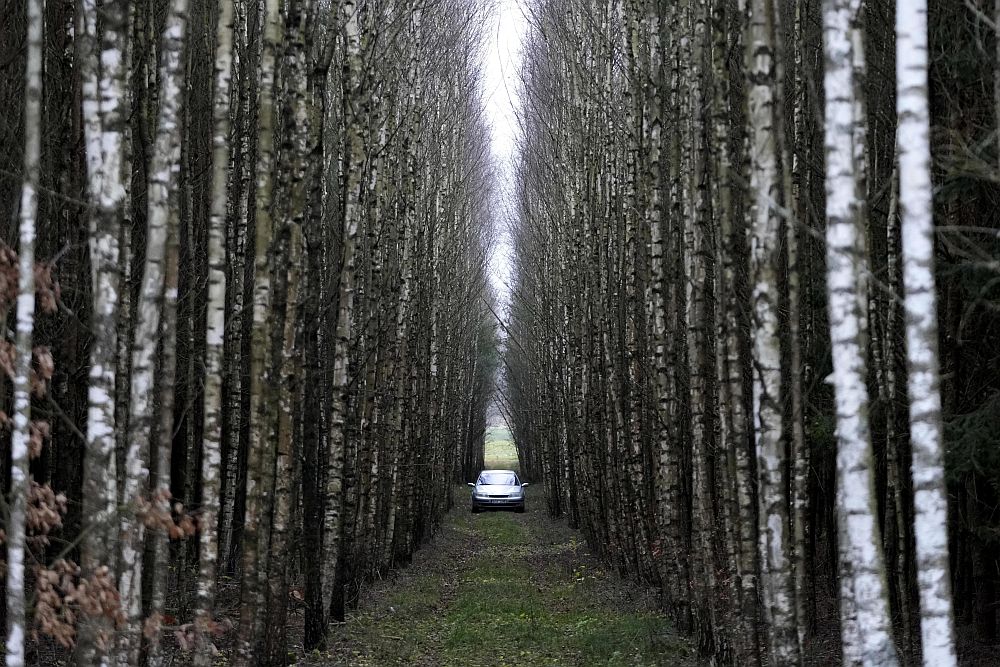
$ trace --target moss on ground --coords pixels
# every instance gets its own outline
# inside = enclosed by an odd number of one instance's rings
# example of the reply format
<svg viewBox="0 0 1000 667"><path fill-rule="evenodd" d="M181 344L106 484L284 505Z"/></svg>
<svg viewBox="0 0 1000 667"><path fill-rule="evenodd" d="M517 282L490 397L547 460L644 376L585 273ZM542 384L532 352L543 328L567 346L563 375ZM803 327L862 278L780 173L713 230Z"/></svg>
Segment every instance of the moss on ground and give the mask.
<svg viewBox="0 0 1000 667"><path fill-rule="evenodd" d="M389 580L379 582L364 593L361 608L331 634L330 651L304 659L302 665L466 665L470 666L539 665L695 665L691 646L675 635L650 592L630 585L601 568L580 543L577 533L544 516L541 502L534 502L527 514L491 513L471 516L464 505L450 512L436 540L419 551L413 564Z"/></svg>

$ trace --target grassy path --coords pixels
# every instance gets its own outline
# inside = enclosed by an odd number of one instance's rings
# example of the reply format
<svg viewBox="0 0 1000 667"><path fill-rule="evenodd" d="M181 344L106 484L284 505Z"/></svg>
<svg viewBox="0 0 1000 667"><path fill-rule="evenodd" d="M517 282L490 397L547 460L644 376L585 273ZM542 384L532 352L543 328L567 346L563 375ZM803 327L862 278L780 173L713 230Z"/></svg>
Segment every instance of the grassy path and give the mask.
<svg viewBox="0 0 1000 667"><path fill-rule="evenodd" d="M331 634L328 652L311 655L303 664L321 666L358 665L461 665L490 667L508 665L694 665L690 646L673 635L651 592L639 589L602 570L579 541L579 534L546 517L539 489L529 488L527 513L469 513L465 487L455 495L463 500L448 514L436 538L417 553L411 566L364 590L360 607Z"/></svg>

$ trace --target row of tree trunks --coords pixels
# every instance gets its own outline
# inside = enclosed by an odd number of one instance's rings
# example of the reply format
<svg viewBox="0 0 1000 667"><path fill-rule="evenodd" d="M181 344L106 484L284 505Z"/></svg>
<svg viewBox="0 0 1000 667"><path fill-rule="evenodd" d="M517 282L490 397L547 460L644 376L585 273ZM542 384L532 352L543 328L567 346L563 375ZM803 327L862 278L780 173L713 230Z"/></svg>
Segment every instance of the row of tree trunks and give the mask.
<svg viewBox="0 0 1000 667"><path fill-rule="evenodd" d="M291 604L305 602L305 647L322 647L328 623L343 619L366 579L384 576L429 538L453 502L451 486L477 473L496 366L495 299L486 268L493 240L490 169L477 50L488 8L462 1L312 0L123 3L111 0L58 0L46 4L17 0L0 30L4 56L0 90L12 92L6 64L19 69L15 89L30 92L10 137L26 149L2 157L4 173L25 173L17 188L0 188L4 214L20 206L20 224L3 238L3 312L18 322L9 355L13 388L0 392L0 408L14 415L14 455L4 485L14 511L8 526L9 657L21 665L43 652L89 665L215 664L218 645L232 645L233 665L284 665L295 637L286 627ZM30 58L6 54L8 39L22 43L30 8ZM44 603L24 609L33 586ZM44 317L32 327L33 294ZM38 64L63 53L63 67Z"/></svg>
<svg viewBox="0 0 1000 667"><path fill-rule="evenodd" d="M532 12L526 47L523 153L519 162L514 281L501 405L515 432L526 473L543 481L551 514L569 514L597 553L619 572L657 584L680 627L692 633L704 655L733 664L811 664L825 645L840 645L844 664L952 664L957 654L949 581L968 576L954 549L980 563L996 554L967 532L955 538L960 513L948 510L947 480L960 490L977 477L964 458L985 445L985 431L973 426L997 392L994 378L976 374L977 398L944 381L938 406L938 347L983 360L996 345L938 335L932 209L954 195L933 199L931 148L950 154L964 127L952 97L934 98L934 85L950 86L948 66L927 61L927 48L948 52L958 18L948 3L896 3L892 3L689 0L679 3L576 0L543 4ZM966 273L978 262L963 237L949 237L947 266ZM980 333L993 327L970 292L952 293ZM896 61L897 111L885 80L871 75ZM960 165L940 165L945 182L972 188ZM931 140L935 103L948 126L936 147ZM997 190L981 172L980 192L993 201ZM963 458L943 459L949 436ZM975 207L949 216L949 224L972 218Z"/></svg>

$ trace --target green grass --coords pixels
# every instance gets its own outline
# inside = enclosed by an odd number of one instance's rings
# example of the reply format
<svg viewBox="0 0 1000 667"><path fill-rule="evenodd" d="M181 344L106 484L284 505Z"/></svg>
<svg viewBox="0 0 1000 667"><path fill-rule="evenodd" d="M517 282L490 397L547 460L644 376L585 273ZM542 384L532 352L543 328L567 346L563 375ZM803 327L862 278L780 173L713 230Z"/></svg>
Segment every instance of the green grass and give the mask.
<svg viewBox="0 0 1000 667"><path fill-rule="evenodd" d="M407 586L397 589L389 596L391 606L409 609L420 612L432 611L442 598L442 591L443 577L436 574L419 576L412 579Z"/></svg>
<svg viewBox="0 0 1000 667"><path fill-rule="evenodd" d="M484 535L489 545L511 546L512 545L525 544L529 541L529 537L523 525L512 520L509 514L502 513L488 513L479 518L476 527L480 533Z"/></svg>
<svg viewBox="0 0 1000 667"><path fill-rule="evenodd" d="M650 665L680 663L687 657L685 647L670 644L668 623L660 614L611 609L606 606L601 586L607 583L583 566L569 568L554 566L537 567L539 560L546 562L545 547L511 515L497 514L482 517L477 525L485 534L488 544L513 546L508 552L527 554L527 558L498 558L496 552L473 559L469 570L461 578L457 594L450 604L446 619L449 630L443 637L443 664L496 665Z"/></svg>
<svg viewBox="0 0 1000 667"><path fill-rule="evenodd" d="M650 603L638 604L622 591L628 586L584 554L577 534L544 518L539 509L526 514L494 513L472 515L462 507L448 515L440 537L425 549L435 552L402 572L399 580L385 588L375 607L354 613L327 654L308 664L318 666L409 666L476 667L541 665L584 666L693 665L693 649L675 636L666 618Z"/></svg>
<svg viewBox="0 0 1000 667"><path fill-rule="evenodd" d="M520 471L520 467L517 452L512 435L509 429L505 427L494 426L487 429L485 436L484 466L488 469L510 469Z"/></svg>

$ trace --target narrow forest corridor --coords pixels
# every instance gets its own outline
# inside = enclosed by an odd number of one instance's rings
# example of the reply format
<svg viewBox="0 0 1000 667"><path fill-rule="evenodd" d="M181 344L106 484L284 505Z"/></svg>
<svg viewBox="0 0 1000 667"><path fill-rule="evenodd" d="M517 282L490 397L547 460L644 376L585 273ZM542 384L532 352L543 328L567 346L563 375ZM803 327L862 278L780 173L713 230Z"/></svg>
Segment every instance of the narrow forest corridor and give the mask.
<svg viewBox="0 0 1000 667"><path fill-rule="evenodd" d="M674 634L655 589L624 581L603 567L581 540L581 534L547 515L540 487L534 490L525 513L493 512L474 515L469 512L466 486L455 488L456 506L445 516L434 538L418 551L410 565L363 589L358 608L330 632L326 651L316 651L298 664L311 667L351 666L474 667L668 665L678 667L696 664L692 645ZM512 459L500 447L486 454L485 468L510 468Z"/></svg>
<svg viewBox="0 0 1000 667"><path fill-rule="evenodd" d="M747 667L996 667L1000 638L1000 0L0 0L0 628L6 634L4 667L256 667L380 665L711 665ZM470 514L470 481L478 504L527 504L527 514ZM520 473L481 475L492 465Z"/></svg>

